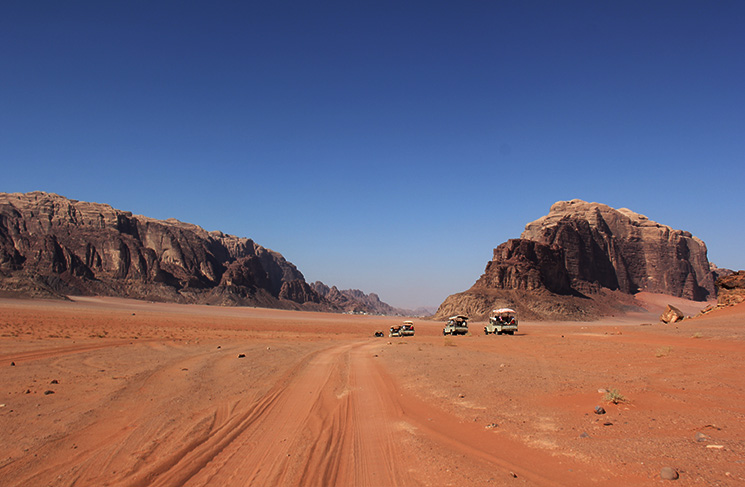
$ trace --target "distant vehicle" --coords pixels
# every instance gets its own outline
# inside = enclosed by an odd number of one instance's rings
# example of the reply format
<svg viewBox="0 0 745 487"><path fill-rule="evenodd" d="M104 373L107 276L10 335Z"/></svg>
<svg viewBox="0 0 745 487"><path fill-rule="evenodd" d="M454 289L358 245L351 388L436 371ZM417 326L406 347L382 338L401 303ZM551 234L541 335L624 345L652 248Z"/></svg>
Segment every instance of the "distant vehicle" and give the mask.
<svg viewBox="0 0 745 487"><path fill-rule="evenodd" d="M468 322L467 324L468 317L461 315L456 315L449 318L448 321L443 330L443 335L464 335L468 333Z"/></svg>
<svg viewBox="0 0 745 487"><path fill-rule="evenodd" d="M401 326L392 326L390 329L389 333L389 337L400 337L401 335Z"/></svg>
<svg viewBox="0 0 745 487"><path fill-rule="evenodd" d="M381 330L376 330L374 334L375 337L384 337L384 332Z"/></svg>
<svg viewBox="0 0 745 487"><path fill-rule="evenodd" d="M404 321L402 327L401 325L400 334L402 336L413 336L415 333L414 325L412 321Z"/></svg>
<svg viewBox="0 0 745 487"><path fill-rule="evenodd" d="M496 334L500 335L504 333L512 335L518 330L518 322L515 310L508 308L500 308L492 311L488 324L484 328L485 334Z"/></svg>

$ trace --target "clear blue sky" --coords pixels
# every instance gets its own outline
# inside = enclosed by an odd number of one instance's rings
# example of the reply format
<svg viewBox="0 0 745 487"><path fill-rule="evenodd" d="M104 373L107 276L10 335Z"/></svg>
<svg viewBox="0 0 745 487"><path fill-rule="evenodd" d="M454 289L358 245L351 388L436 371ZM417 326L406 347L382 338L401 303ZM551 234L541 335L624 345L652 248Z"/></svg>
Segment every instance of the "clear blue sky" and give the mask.
<svg viewBox="0 0 745 487"><path fill-rule="evenodd" d="M47 191L163 219L171 217L246 238L281 253L312 281L376 293L395 307L437 306L447 295L467 289L480 276L496 245L520 235L525 224L546 214L554 201L578 198L631 209L661 223L689 231L707 243L710 260L721 267L744 269L745 87L745 1L631 1L332 1L4 1L0 6L0 192Z"/></svg>

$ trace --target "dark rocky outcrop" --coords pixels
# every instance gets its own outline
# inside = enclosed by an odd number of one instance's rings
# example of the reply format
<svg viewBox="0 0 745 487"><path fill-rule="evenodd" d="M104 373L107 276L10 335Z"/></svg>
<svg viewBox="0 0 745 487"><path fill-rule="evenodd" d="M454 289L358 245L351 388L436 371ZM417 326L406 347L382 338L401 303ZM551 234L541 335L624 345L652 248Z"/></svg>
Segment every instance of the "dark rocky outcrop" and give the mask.
<svg viewBox="0 0 745 487"><path fill-rule="evenodd" d="M745 271L741 270L720 278L715 282L718 290L718 307L727 307L736 305L745 302Z"/></svg>
<svg viewBox="0 0 745 487"><path fill-rule="evenodd" d="M415 315L414 311L395 308L380 300L379 296L374 293L367 294L357 289L340 290L335 286L330 287L319 280L311 284L312 289L331 303L343 311L348 313L359 314L369 314L386 315L409 316Z"/></svg>
<svg viewBox="0 0 745 487"><path fill-rule="evenodd" d="M554 203L548 215L526 225L520 239L513 239L498 246L484 273L469 290L447 298L436 314L438 318L457 313L469 313L475 318L483 318L492 307L508 305L521 308L525 317L552 319L588 319L629 309L636 304L630 296L643 291L703 301L716 296L714 281L718 272L726 272L709 263L705 243L689 233L660 224L627 209L617 210L602 204L574 200Z"/></svg>
<svg viewBox="0 0 745 487"><path fill-rule="evenodd" d="M494 257L487 265L485 272L476 283L475 287L483 288L524 290L531 291L539 289L545 289L556 294L565 295L572 294L573 290L571 286L570 277L563 263L561 249L555 246L551 246L524 239L512 239L494 248Z"/></svg>
<svg viewBox="0 0 745 487"><path fill-rule="evenodd" d="M163 221L135 215L101 204L76 201L53 194L35 192L26 194L0 194L0 291L5 295L41 297L62 297L66 295L109 295L163 301L278 307L282 308L339 310L309 287L300 271L280 254L257 244L250 239L206 231L198 226L171 219Z"/></svg>
<svg viewBox="0 0 745 487"><path fill-rule="evenodd" d="M702 301L715 296L714 278L707 257L707 250L704 242L685 231L677 230L650 220L645 216L626 209L617 210L602 204L574 200L554 204L547 216L528 224L520 237L563 249L565 266L571 277L573 287L578 288L599 286L632 294L640 291L667 294L692 300Z"/></svg>

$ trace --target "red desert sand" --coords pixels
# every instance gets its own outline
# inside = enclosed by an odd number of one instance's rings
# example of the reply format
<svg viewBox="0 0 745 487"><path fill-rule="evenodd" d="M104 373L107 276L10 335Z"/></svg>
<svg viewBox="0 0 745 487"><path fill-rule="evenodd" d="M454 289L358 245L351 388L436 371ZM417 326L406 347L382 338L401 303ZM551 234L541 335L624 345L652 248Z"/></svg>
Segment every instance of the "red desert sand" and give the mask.
<svg viewBox="0 0 745 487"><path fill-rule="evenodd" d="M152 303L110 298L76 298L71 302L0 299L0 486L512 486L659 485L676 474L675 486L745 484L745 305L741 305L669 326L657 320L668 302L693 315L705 305L663 296L644 295L650 311L588 323L521 322L516 336L484 336L482 323L471 323L468 336L443 337L441 322L415 320L415 337L388 338L388 328L402 321L396 318ZM385 330L386 338L374 338L375 330Z"/></svg>

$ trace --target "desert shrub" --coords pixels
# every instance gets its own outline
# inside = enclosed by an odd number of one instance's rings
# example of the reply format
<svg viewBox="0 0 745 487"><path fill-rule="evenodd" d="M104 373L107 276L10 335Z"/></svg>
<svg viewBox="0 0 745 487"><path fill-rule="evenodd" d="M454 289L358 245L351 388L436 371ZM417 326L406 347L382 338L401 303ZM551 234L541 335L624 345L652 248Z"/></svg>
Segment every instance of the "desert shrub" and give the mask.
<svg viewBox="0 0 745 487"><path fill-rule="evenodd" d="M672 347L668 346L664 346L666 347L661 347L657 349L656 353L656 357L660 358L669 355L672 350Z"/></svg>
<svg viewBox="0 0 745 487"><path fill-rule="evenodd" d="M611 402L616 405L617 403L626 401L626 399L616 388L608 390L605 394L604 398L607 402Z"/></svg>

